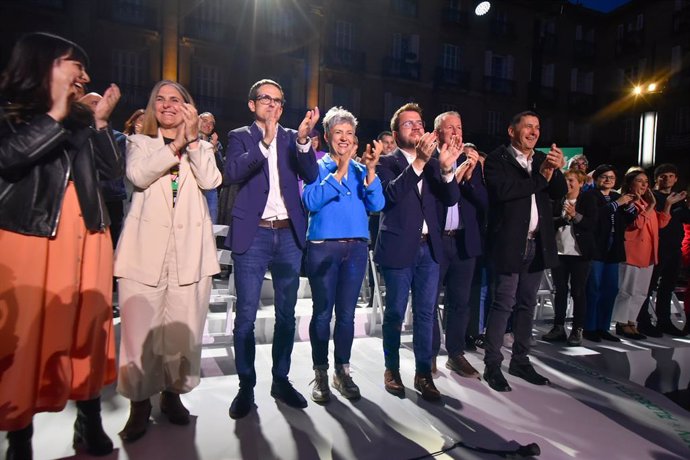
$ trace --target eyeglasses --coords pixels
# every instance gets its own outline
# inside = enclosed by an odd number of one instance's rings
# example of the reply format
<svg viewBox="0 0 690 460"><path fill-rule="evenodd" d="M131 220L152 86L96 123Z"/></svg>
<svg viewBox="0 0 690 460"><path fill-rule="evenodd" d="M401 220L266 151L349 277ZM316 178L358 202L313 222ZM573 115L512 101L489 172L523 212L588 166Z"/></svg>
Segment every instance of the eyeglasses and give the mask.
<svg viewBox="0 0 690 460"><path fill-rule="evenodd" d="M400 123L400 127L408 129L412 129L414 127L420 128L424 128L425 125L423 120L410 120Z"/></svg>
<svg viewBox="0 0 690 460"><path fill-rule="evenodd" d="M255 99L255 101L256 101L263 105L268 105L272 102L279 106L280 106L284 105L285 101L284 99L280 98L274 98L269 95L265 94L261 94L263 95L257 95Z"/></svg>

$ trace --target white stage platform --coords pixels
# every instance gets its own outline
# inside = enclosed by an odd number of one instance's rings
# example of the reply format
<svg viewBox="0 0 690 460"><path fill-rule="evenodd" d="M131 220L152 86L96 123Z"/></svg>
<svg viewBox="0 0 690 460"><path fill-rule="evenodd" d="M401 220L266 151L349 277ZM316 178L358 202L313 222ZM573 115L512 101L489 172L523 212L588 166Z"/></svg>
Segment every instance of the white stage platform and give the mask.
<svg viewBox="0 0 690 460"><path fill-rule="evenodd" d="M185 427L171 425L154 404L153 420L146 436L133 444L123 444L117 435L128 417L128 402L109 387L103 393L104 426L115 442L116 450L104 459L279 459L292 460L333 459L413 459L462 443L496 449L508 449L535 442L540 446L542 459L635 459L678 460L690 458L690 413L659 393L643 386L646 380L673 380L682 388L687 388L690 369L690 341L684 339L621 343L616 347L586 343L586 347L568 348L540 342L533 352L533 362L539 371L551 379L552 386L537 387L505 374L514 391L507 393L493 392L484 381L461 378L445 369L445 356L439 357L439 370L434 381L444 397L440 404L424 402L412 388L414 365L409 334L405 336L401 356L401 374L408 389L403 400L386 393L382 385L383 357L380 337L366 337L361 330L353 346L352 371L364 397L352 403L334 392L330 405L320 406L310 401L306 410L297 410L278 403L270 395L271 344L257 346L258 383L255 391L257 407L247 418L237 421L228 418L228 407L238 388L231 346L205 347L202 384L182 399L193 415L192 423ZM73 451L71 444L75 408L71 404L62 413L37 415L35 419L34 459L82 459L93 458ZM295 343L290 376L296 388L309 398L309 383L313 377L309 342ZM496 455L478 453L457 447L438 458L501 458ZM482 351L468 354L468 358L479 370L483 370ZM0 440L0 452L4 455L6 440Z"/></svg>

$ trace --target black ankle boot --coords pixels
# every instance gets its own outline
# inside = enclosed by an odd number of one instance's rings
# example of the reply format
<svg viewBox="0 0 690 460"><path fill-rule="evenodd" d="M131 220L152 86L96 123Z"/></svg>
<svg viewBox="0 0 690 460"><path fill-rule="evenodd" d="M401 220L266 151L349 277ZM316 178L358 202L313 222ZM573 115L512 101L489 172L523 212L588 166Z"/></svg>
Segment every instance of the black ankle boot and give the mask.
<svg viewBox="0 0 690 460"><path fill-rule="evenodd" d="M8 447L6 456L6 460L32 460L32 446L31 442L33 433L33 426L31 422L28 426L22 429L8 432L7 435Z"/></svg>
<svg viewBox="0 0 690 460"><path fill-rule="evenodd" d="M112 441L104 431L102 427L100 397L85 401L77 401L77 417L75 421L74 428L73 446L75 449L81 444L89 454L96 456L101 456L109 454L113 451L113 445Z"/></svg>
<svg viewBox="0 0 690 460"><path fill-rule="evenodd" d="M152 408L149 398L141 401L130 401L130 414L125 426L120 433L121 438L126 442L133 442L139 439L146 433Z"/></svg>

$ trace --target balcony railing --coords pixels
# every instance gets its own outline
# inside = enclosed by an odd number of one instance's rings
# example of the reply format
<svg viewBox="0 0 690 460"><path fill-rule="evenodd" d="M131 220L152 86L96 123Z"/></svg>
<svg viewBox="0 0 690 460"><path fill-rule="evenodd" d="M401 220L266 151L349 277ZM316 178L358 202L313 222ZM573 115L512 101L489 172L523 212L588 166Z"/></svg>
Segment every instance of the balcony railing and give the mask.
<svg viewBox="0 0 690 460"><path fill-rule="evenodd" d="M508 79L499 77L489 76L484 76L484 91L492 93L510 95L515 95L515 81Z"/></svg>
<svg viewBox="0 0 690 460"><path fill-rule="evenodd" d="M470 83L470 72L465 70L461 70L442 67L437 67L435 73L435 81L437 85L440 85L458 87L464 89L469 89Z"/></svg>
<svg viewBox="0 0 690 460"><path fill-rule="evenodd" d="M407 60L391 57L383 58L382 69L384 75L390 77L394 77L412 80L420 80L421 67L418 62L410 62Z"/></svg>
<svg viewBox="0 0 690 460"><path fill-rule="evenodd" d="M324 64L329 67L333 68L349 70L365 70L365 53L358 51L338 47L328 48L325 53L324 58Z"/></svg>

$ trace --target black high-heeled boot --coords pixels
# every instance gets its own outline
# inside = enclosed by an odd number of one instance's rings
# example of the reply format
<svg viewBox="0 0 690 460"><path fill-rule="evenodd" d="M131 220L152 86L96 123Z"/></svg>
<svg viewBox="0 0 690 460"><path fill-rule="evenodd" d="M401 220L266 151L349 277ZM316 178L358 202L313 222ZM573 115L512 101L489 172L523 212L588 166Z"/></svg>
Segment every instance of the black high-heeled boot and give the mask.
<svg viewBox="0 0 690 460"><path fill-rule="evenodd" d="M74 428L73 446L75 449L82 444L88 453L95 456L101 456L109 454L113 451L113 445L112 441L104 431L102 427L100 397L89 400L76 402L77 410L77 417L75 421Z"/></svg>
<svg viewBox="0 0 690 460"><path fill-rule="evenodd" d="M31 422L26 428L14 431L7 432L8 447L6 455L6 460L33 460L32 449L32 443L31 443L33 432L33 425Z"/></svg>
<svg viewBox="0 0 690 460"><path fill-rule="evenodd" d="M151 405L150 398L142 401L130 401L130 414L125 426L120 433L121 438L126 442L134 442L143 436L147 430L152 407Z"/></svg>

